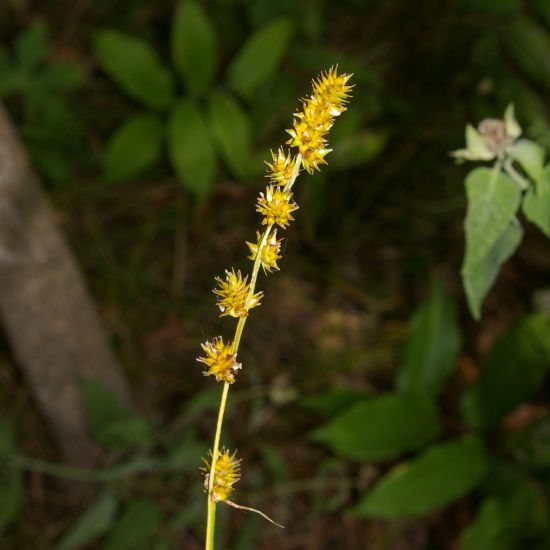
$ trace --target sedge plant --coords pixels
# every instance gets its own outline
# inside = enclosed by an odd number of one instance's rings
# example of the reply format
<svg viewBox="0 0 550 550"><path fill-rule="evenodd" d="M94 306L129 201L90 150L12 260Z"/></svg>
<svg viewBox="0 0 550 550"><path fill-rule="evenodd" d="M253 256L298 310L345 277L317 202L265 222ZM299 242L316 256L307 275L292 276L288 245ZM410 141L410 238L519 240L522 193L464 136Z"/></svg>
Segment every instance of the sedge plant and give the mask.
<svg viewBox="0 0 550 550"><path fill-rule="evenodd" d="M292 128L286 130L291 138L285 143L290 146L288 150L282 147L272 154L272 162L266 162L268 183L265 191L260 193L255 207L262 217L262 230L257 232L255 242L247 242L253 264L251 274L245 275L233 269L225 270L225 277L216 277L217 287L213 290L221 316L227 316L238 319L232 341L225 341L221 335L202 344L204 355L197 360L205 365L204 374L223 384L213 444L203 467L205 489L207 493L207 520L205 549L210 550L214 548L216 505L222 502L234 507L256 512L271 521L266 515L257 510L237 504L229 499L241 474L241 461L236 455L220 445L224 417L229 391L243 366L237 360L242 334L250 311L261 304L263 291L255 291L260 267L266 275L279 269L278 263L282 257L282 240L276 232L287 229L298 206L293 198L293 186L302 169L312 174L326 163L325 157L330 151L326 137L336 118L345 111L352 87L348 82L351 75L338 73L337 67L332 67L312 82L312 93L302 101L302 108L294 114Z"/></svg>

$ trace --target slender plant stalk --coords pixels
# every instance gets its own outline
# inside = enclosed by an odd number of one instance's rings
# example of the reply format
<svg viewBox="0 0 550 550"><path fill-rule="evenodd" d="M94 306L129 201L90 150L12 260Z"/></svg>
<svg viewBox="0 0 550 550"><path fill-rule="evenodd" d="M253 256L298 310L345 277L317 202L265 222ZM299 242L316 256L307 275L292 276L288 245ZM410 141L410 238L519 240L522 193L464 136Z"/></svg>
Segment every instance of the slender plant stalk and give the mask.
<svg viewBox="0 0 550 550"><path fill-rule="evenodd" d="M212 493L214 481L216 464L219 452L219 446L230 384L225 382L223 388L218 413L216 429L212 451L211 465L208 480L207 518L205 550L214 550L216 503L212 497ZM258 275L261 262L262 251L266 243L274 224L268 224L262 236L255 259L251 276L251 281L246 301L246 305L254 295ZM248 316L239 317L235 332L232 347L232 353L237 355L244 327ZM291 189L299 173L301 164L301 155L298 153L292 175L285 187L285 191Z"/></svg>

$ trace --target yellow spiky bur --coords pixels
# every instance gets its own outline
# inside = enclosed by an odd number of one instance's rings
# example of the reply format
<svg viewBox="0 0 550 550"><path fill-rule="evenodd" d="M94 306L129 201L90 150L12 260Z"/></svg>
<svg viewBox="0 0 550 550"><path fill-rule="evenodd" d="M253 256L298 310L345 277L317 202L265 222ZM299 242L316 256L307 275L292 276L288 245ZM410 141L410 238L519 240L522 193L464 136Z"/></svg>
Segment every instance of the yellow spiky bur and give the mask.
<svg viewBox="0 0 550 550"><path fill-rule="evenodd" d="M284 229L289 225L290 221L294 220L292 213L300 207L292 200L292 193L278 187L272 186L268 186L264 192L260 193L257 203L257 211L261 213L264 217L262 221L262 225L271 225L275 224Z"/></svg>
<svg viewBox="0 0 550 550"><path fill-rule="evenodd" d="M274 271L279 269L277 262L283 257L280 254L281 246L283 239L277 239L277 229L275 229L269 236L263 247L261 245L263 237L259 232L256 233L257 239L256 243L245 242L251 251L250 259L255 261L260 249L260 259L261 265L265 273Z"/></svg>
<svg viewBox="0 0 550 550"><path fill-rule="evenodd" d="M260 305L261 299L264 293L260 292L254 294L247 300L249 292L250 286L248 282L248 276L243 277L239 269L236 273L233 269L230 271L226 270L226 275L225 279L218 277L215 278L219 286L212 291L218 296L217 305L221 312L219 316L246 317L249 310Z"/></svg>
<svg viewBox="0 0 550 550"><path fill-rule="evenodd" d="M217 458L215 466L214 479L212 487L211 497L214 502L224 501L231 495L234 490L233 485L240 480L241 460L236 458L236 451L231 454L224 446L220 451ZM212 451L209 450L208 459L203 458L204 466L200 469L205 473L204 485L206 490L208 490L212 456Z"/></svg>
<svg viewBox="0 0 550 550"><path fill-rule="evenodd" d="M242 368L242 364L236 361L236 355L232 350L232 344L224 344L223 339L220 335L211 341L204 342L201 346L206 356L197 358L198 361L206 365L207 369L202 373L206 376L214 376L217 381L227 382L231 384L235 382L235 375L236 371Z"/></svg>

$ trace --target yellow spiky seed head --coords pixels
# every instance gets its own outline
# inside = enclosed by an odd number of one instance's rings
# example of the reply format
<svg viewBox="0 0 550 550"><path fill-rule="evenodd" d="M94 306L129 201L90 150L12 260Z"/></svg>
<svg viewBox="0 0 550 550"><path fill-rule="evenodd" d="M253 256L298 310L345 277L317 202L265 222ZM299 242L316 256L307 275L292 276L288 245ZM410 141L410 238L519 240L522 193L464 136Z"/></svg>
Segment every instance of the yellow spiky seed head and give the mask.
<svg viewBox="0 0 550 550"><path fill-rule="evenodd" d="M276 154L271 151L272 159L272 163L265 161L265 162L268 167L268 172L266 175L270 180L272 184L282 186L286 185L290 180L296 164L296 158L289 153L285 153L282 147L278 149Z"/></svg>
<svg viewBox="0 0 550 550"><path fill-rule="evenodd" d="M282 257L280 254L281 246L283 239L277 240L277 229L275 229L269 236L261 251L260 259L261 265L265 272L271 272L274 270L280 270L277 263ZM246 242L251 252L250 259L255 261L262 241L263 235L256 231L257 242L255 243Z"/></svg>
<svg viewBox="0 0 550 550"><path fill-rule="evenodd" d="M224 344L223 339L220 335L211 341L204 342L201 346L206 355L202 357L197 358L198 361L206 365L207 369L202 372L206 376L214 376L218 382L223 381L231 384L235 382L235 375L236 371L242 368L242 364L236 361L236 355L232 350L232 344Z"/></svg>
<svg viewBox="0 0 550 550"><path fill-rule="evenodd" d="M302 164L309 173L319 169L320 165L326 164L325 156L332 150L327 147L326 135L332 126L336 117L346 110L345 105L350 95L352 86L347 84L352 75L343 74L339 75L336 67L332 67L312 81L313 93L307 98L302 101L302 110L294 114L293 128L287 130L291 138L286 142L292 146L297 147L302 157Z"/></svg>
<svg viewBox="0 0 550 550"><path fill-rule="evenodd" d="M232 454L224 447L219 451L215 466L214 479L211 497L214 502L224 501L231 495L234 490L234 484L240 480L241 466L241 459L236 459L236 451ZM203 458L204 465L201 469L204 473L204 486L206 491L208 491L212 456L212 452L210 449L207 459Z"/></svg>
<svg viewBox="0 0 550 550"><path fill-rule="evenodd" d="M231 271L226 270L226 275L225 279L218 277L215 278L219 286L212 291L218 296L217 305L221 312L219 316L230 316L238 318L247 316L249 310L259 305L263 296L262 291L254 294L247 300L250 288L248 281L248 276L243 277L240 270L236 272L232 268Z"/></svg>
<svg viewBox="0 0 550 550"><path fill-rule="evenodd" d="M257 202L257 206L256 210L261 213L264 217L261 224L268 225L276 224L285 229L293 219L292 212L299 208L297 204L292 201L292 192L273 186L267 186L265 193L261 192Z"/></svg>

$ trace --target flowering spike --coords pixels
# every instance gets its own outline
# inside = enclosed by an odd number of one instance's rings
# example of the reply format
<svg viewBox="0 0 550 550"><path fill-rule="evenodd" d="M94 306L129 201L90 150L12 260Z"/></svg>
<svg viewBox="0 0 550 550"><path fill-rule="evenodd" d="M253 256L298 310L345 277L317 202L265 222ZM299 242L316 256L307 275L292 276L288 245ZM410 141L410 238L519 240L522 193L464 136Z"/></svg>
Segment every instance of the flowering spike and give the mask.
<svg viewBox="0 0 550 550"><path fill-rule="evenodd" d="M200 345L207 356L197 358L198 361L204 364L209 368L202 373L206 376L215 376L217 382L221 381L231 383L235 382L235 375L236 371L242 368L242 364L236 361L236 355L232 349L232 344L224 344L223 339L220 335L211 341L206 342Z"/></svg>
<svg viewBox="0 0 550 550"><path fill-rule="evenodd" d="M286 130L291 137L286 143L290 145L297 147L302 157L302 163L304 167L310 174L319 169L320 165L326 164L325 156L332 150L327 147L326 135L334 123L334 119L346 110L346 104L353 86L346 84L352 75L344 74L338 75L336 66L327 71L321 73L319 77L312 82L313 94L302 101L303 107L301 111L294 114L293 128Z"/></svg>
<svg viewBox="0 0 550 550"><path fill-rule="evenodd" d="M220 316L246 317L249 310L259 305L263 296L262 292L254 294L247 300L250 287L247 275L243 278L240 270L236 272L232 269L231 271L226 270L226 275L225 280L219 277L214 278L218 282L218 287L212 291L218 296L217 304L221 312Z"/></svg>
<svg viewBox="0 0 550 550"><path fill-rule="evenodd" d="M257 211L264 215L262 222L263 225L269 225L276 224L285 229L294 218L291 213L299 208L297 204L292 201L292 192L273 186L267 186L265 193L260 193L257 204Z"/></svg>
<svg viewBox="0 0 550 550"><path fill-rule="evenodd" d="M274 270L280 270L276 262L282 258L280 254L282 239L277 240L277 229L275 229L269 236L261 251L261 258L260 256L261 265L265 272L271 272ZM256 244L248 242L246 242L251 252L249 259L254 260L256 259L261 242L263 237L261 233L256 232L257 240Z"/></svg>
<svg viewBox="0 0 550 550"><path fill-rule="evenodd" d="M231 454L224 446L218 454L215 466L214 479L211 497L214 502L224 501L231 495L234 490L233 485L240 480L241 464L241 459L236 459L236 451ZM204 465L201 469L204 473L204 487L208 491L212 456L212 452L210 449L207 459L203 458Z"/></svg>

